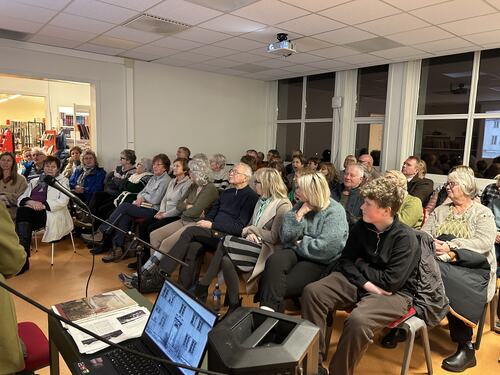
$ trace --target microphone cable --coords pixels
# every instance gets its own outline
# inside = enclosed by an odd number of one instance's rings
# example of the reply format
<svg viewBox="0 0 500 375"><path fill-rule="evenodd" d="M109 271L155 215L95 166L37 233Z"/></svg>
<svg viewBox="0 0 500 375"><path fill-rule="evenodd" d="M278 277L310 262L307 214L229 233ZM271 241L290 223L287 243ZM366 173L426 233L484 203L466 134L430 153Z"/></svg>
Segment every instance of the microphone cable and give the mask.
<svg viewBox="0 0 500 375"><path fill-rule="evenodd" d="M105 343L114 348L122 350L130 354L165 364L165 365L178 367L193 371L210 375L226 375L226 374L214 371L207 370L194 367L180 363L174 362L167 359L158 357L145 353L134 350L122 345L114 343L105 338L94 333L57 314L52 310L48 309L44 306L1 281L0 282L0 287L1 287L44 312L48 315L75 328L96 339Z"/></svg>

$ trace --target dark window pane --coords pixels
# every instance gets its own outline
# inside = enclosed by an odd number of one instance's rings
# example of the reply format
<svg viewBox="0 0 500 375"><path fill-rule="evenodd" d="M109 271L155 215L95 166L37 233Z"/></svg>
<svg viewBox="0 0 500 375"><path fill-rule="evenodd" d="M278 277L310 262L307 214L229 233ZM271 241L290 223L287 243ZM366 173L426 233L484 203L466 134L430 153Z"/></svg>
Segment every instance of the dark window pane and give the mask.
<svg viewBox="0 0 500 375"><path fill-rule="evenodd" d="M466 125L468 121L459 119L448 119L444 120L419 120L416 125L415 144L414 153L426 161L427 165L428 173L441 174L448 174L451 167L462 164L465 142Z"/></svg>
<svg viewBox="0 0 500 375"><path fill-rule="evenodd" d="M469 99L473 60L473 53L462 54L426 59L422 60L419 98L417 114L421 115L438 114L452 114L467 113Z"/></svg>
<svg viewBox="0 0 500 375"><path fill-rule="evenodd" d="M380 156L382 141L383 124L367 123L357 125L356 137L355 156L358 157L363 154L369 153L374 159L374 166L380 166Z"/></svg>
<svg viewBox="0 0 500 375"><path fill-rule="evenodd" d="M500 112L500 49L495 49L481 52L480 70L479 77L475 110L476 113Z"/></svg>
<svg viewBox="0 0 500 375"><path fill-rule="evenodd" d="M322 157L323 151L327 150L331 150L332 134L332 125L331 121L326 123L306 123L305 127L304 142L304 155L307 157Z"/></svg>
<svg viewBox="0 0 500 375"><path fill-rule="evenodd" d="M385 114L388 76L388 65L381 66L371 67L360 69L358 70L357 91L357 98L356 117L364 117L381 116Z"/></svg>
<svg viewBox="0 0 500 375"><path fill-rule="evenodd" d="M278 81L278 120L293 119L301 119L302 95L303 78L301 77L288 79Z"/></svg>
<svg viewBox="0 0 500 375"><path fill-rule="evenodd" d="M332 98L334 94L335 80L335 73L327 73L325 74L315 75L307 77L306 96L306 118L332 118Z"/></svg>
<svg viewBox="0 0 500 375"><path fill-rule="evenodd" d="M469 166L475 170L476 177L487 178L493 178L500 173L500 119L476 119L474 123L469 162Z"/></svg>
<svg viewBox="0 0 500 375"><path fill-rule="evenodd" d="M276 147L282 157L286 161L291 161L292 151L300 149L300 137L301 127L300 123L288 123L284 124L280 123L282 124L277 124L277 130Z"/></svg>

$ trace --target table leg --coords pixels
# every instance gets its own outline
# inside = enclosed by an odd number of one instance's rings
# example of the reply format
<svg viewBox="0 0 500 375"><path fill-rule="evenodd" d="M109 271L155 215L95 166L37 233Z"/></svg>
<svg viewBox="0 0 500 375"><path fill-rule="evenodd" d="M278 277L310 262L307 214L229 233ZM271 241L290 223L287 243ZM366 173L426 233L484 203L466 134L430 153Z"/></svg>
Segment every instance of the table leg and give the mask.
<svg viewBox="0 0 500 375"><path fill-rule="evenodd" d="M50 365L50 375L58 375L60 374L59 363L59 352L54 342L51 338L50 333L49 334L49 345Z"/></svg>

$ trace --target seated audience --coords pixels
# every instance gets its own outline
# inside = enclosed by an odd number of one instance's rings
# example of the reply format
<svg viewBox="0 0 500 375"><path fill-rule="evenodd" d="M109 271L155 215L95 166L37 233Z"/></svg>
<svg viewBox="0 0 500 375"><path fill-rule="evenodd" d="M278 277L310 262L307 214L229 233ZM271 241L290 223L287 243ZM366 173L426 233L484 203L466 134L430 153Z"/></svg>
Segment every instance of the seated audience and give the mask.
<svg viewBox="0 0 500 375"><path fill-rule="evenodd" d="M399 221L414 229L420 229L421 225L422 225L423 215L422 203L420 199L408 194L407 190L407 180L404 174L396 170L390 170L385 172L385 178L395 183L400 190L400 194L403 198L403 201L397 213Z"/></svg>
<svg viewBox="0 0 500 375"><path fill-rule="evenodd" d="M18 197L26 190L27 184L26 180L23 175L18 174L14 154L7 152L0 154L0 201L7 209L12 219L14 220L16 215Z"/></svg>
<svg viewBox="0 0 500 375"><path fill-rule="evenodd" d="M87 205L90 201L94 192L102 191L104 187L104 181L106 174L103 168L99 167L96 154L92 150L88 149L82 153L82 165L79 166L72 175L69 180L69 185L72 191L81 198Z"/></svg>
<svg viewBox="0 0 500 375"><path fill-rule="evenodd" d="M250 219L258 197L248 184L252 174L250 167L244 163L237 163L229 173L229 180L233 187L222 192L210 211L200 220L195 225L185 228L178 240L172 247L169 254L178 259L184 260L190 265L189 269L181 268L179 279L179 283L186 288L191 288L195 275L193 270L194 264L202 249L215 251L221 238L226 235L241 236L243 228L247 225ZM169 275L173 273L178 264L169 258L165 258L161 268ZM146 280L150 277L146 272Z"/></svg>
<svg viewBox="0 0 500 375"><path fill-rule="evenodd" d="M225 190L229 185L229 178L227 170L225 169L226 165L226 159L224 155L217 153L212 156L209 160L211 171L212 169L212 177L214 186L220 191Z"/></svg>
<svg viewBox="0 0 500 375"><path fill-rule="evenodd" d="M257 160L254 156L250 155L244 155L240 158L240 162L243 163L247 164L251 168L252 172L255 172L257 169Z"/></svg>
<svg viewBox="0 0 500 375"><path fill-rule="evenodd" d="M330 191L334 191L336 189L339 182L336 170L334 165L330 162L321 162L319 165L319 172L323 174L325 177L327 181L330 188Z"/></svg>
<svg viewBox="0 0 500 375"><path fill-rule="evenodd" d="M305 160L303 156L303 154L301 150L293 150L292 152L292 156L291 158L293 162L293 158L298 157L301 161L302 159L302 164L305 164ZM292 174L294 171L293 163L289 163L291 164L286 165L286 175Z"/></svg>
<svg viewBox="0 0 500 375"><path fill-rule="evenodd" d="M31 148L27 147L26 146L23 150L22 159L20 162L20 167L18 172L23 175L27 167L31 166L33 163L32 152Z"/></svg>
<svg viewBox="0 0 500 375"><path fill-rule="evenodd" d="M475 351L472 341L473 329L479 321L486 303L492 299L495 292L496 272L495 246L496 228L493 214L488 208L473 200L477 192L477 188L473 172L462 169L456 169L449 174L446 188L450 203L444 203L433 211L421 229L430 234L435 240L435 246L446 294L450 301L451 311L447 314L451 339L458 345L456 353L443 360L442 367L447 370L455 372L461 372L468 368L476 365Z"/></svg>
<svg viewBox="0 0 500 375"><path fill-rule="evenodd" d="M44 162L47 157L44 150L40 148L36 147L32 149L31 156L32 154L33 162L31 165L27 165L24 171L23 175L29 183L31 179L39 177L43 173L44 169Z"/></svg>
<svg viewBox="0 0 500 375"><path fill-rule="evenodd" d="M433 181L424 177L426 171L422 169L425 165L421 164L421 159L416 156L409 156L403 164L401 171L404 174L408 181L408 186L407 190L409 194L416 197L420 199L422 203L422 206L426 206L433 192Z"/></svg>
<svg viewBox="0 0 500 375"><path fill-rule="evenodd" d="M497 267L497 271L496 273L497 279L500 278L500 266L499 268L500 262L500 196L499 198L493 199L488 206L492 211L494 215L495 219L496 228L497 230L495 240L495 247ZM497 317L498 319L496 323L494 328L495 332L500 333L500 301L497 307ZM497 175L497 184L500 180L500 175Z"/></svg>
<svg viewBox="0 0 500 375"><path fill-rule="evenodd" d="M161 201L165 194L170 178L168 172L170 165L170 161L165 154L158 154L153 159L153 175L149 180L147 184L132 203L125 202L119 205L108 218L109 222L125 231L129 230L133 220L137 218L141 218L145 219L152 218L159 210ZM106 223L102 223L98 231L95 236L97 241L101 240L105 243L96 249L94 249L94 253L99 253L108 250L106 245L110 242L105 239L112 237L111 244L112 248L102 259L103 262L108 262L117 261L122 258L125 239L125 233L115 230Z"/></svg>
<svg viewBox="0 0 500 375"><path fill-rule="evenodd" d="M191 158L191 152L189 148L185 146L182 146L178 148L176 152L176 159L185 159L190 160Z"/></svg>
<svg viewBox="0 0 500 375"><path fill-rule="evenodd" d="M281 156L278 150L276 149L270 149L267 154L267 160L268 164L275 159L280 159L281 161Z"/></svg>
<svg viewBox="0 0 500 375"><path fill-rule="evenodd" d="M299 198L296 194L297 184L298 179L303 175L312 173L315 172L306 167L303 168L299 169L294 173L294 174L292 182L292 186L288 193L288 198L290 202L294 205L299 202Z"/></svg>
<svg viewBox="0 0 500 375"><path fill-rule="evenodd" d="M363 154L358 157L358 162L363 165L366 171L365 176L365 180L368 181L372 180L376 178L381 177L381 173L373 166L374 162L373 157L369 154Z"/></svg>
<svg viewBox="0 0 500 375"><path fill-rule="evenodd" d="M325 335L327 314L332 310L353 309L346 319L334 356L329 365L330 374L353 374L356 366L372 341L375 334L390 323L405 315L412 303L412 296L415 292L417 268L420 257L420 250L415 233L407 226L401 223L396 216L403 199L394 183L384 178L379 178L363 185L361 192L364 202L362 206L363 217L355 224L350 233L345 247L333 273L318 281L306 286L302 296L302 317L320 327L320 351L318 369L318 375L328 374L321 364L326 358Z"/></svg>
<svg viewBox="0 0 500 375"><path fill-rule="evenodd" d="M257 169L263 168L267 166L267 161L264 161L265 155L264 157L264 153L259 151L260 152L257 152L258 157L257 158Z"/></svg>
<svg viewBox="0 0 500 375"><path fill-rule="evenodd" d="M343 170L339 172L339 176L338 179L340 183L341 181L342 183L345 171L345 170L349 164L357 164L357 160L355 156L353 155L347 155L344 160L343 165Z"/></svg>
<svg viewBox="0 0 500 375"><path fill-rule="evenodd" d="M12 374L20 372L25 368L22 345L18 335L17 321L16 316L15 304L10 292L0 287L0 315L1 319L0 332L0 368L1 374ZM5 283L7 278L18 274L25 263L26 254L19 242L18 237L14 229L14 225L6 208L0 205L0 226L2 229L2 234L0 237L0 281Z"/></svg>
<svg viewBox="0 0 500 375"><path fill-rule="evenodd" d="M82 149L78 146L73 146L69 151L70 156L67 160L66 164L63 168L63 170L62 175L65 177L69 179L71 176L81 164L81 159Z"/></svg>
<svg viewBox="0 0 500 375"><path fill-rule="evenodd" d="M274 311L284 311L283 300L287 297L299 297L304 287L310 283L318 280L329 264L338 260L346 242L349 231L344 209L330 197L330 191L326 180L322 174L316 172L303 175L298 178L296 193L300 200L284 217L280 237L284 248L270 256L267 260L259 287L260 306L266 309Z"/></svg>
<svg viewBox="0 0 500 375"><path fill-rule="evenodd" d="M287 174L287 186L290 191L292 189L294 185L293 184L294 178L296 173L305 167L306 162L304 158L301 156L294 156L291 163L292 167L292 172Z"/></svg>
<svg viewBox="0 0 500 375"><path fill-rule="evenodd" d="M276 251L281 249L279 234L285 213L289 211L292 207L287 197L287 190L278 171L270 168L261 168L256 173L256 191L260 198L255 207L251 221L242 231L242 237L226 236L217 249L205 274L196 285L195 294L201 301L205 302L208 295L208 287L221 269L226 283L226 296L229 307L229 312L234 310L241 305L239 294L239 280L238 273L245 273L245 279L248 284L255 282L262 272L267 258Z"/></svg>
<svg viewBox="0 0 500 375"><path fill-rule="evenodd" d="M168 185L164 196L161 201L159 211L151 218L145 219L139 226L140 238L144 241L149 242L149 236L151 232L179 219L180 217L181 211L177 209L177 205L191 185L191 180L189 176L188 159L177 159L173 161L172 173L174 177L171 179ZM194 158L191 160L199 160Z"/></svg>
<svg viewBox="0 0 500 375"><path fill-rule="evenodd" d="M245 155L250 156L254 158L257 164L259 157L258 158L258 153L257 151L253 149L250 149L246 151Z"/></svg>
<svg viewBox="0 0 500 375"><path fill-rule="evenodd" d="M286 187L287 184L286 171L284 164L282 160L277 158L274 158L273 160L268 163L268 168L271 168L277 170L282 178L283 181Z"/></svg>
<svg viewBox="0 0 500 375"><path fill-rule="evenodd" d="M496 199L500 198L500 181L499 177L500 175L496 175L495 177L496 181L492 183L487 185L483 190L480 199L482 204L486 206L489 206L492 201Z"/></svg>
<svg viewBox="0 0 500 375"><path fill-rule="evenodd" d="M320 162L320 159L317 157L310 157L307 161L307 167L310 169L315 171L318 170Z"/></svg>
<svg viewBox="0 0 500 375"><path fill-rule="evenodd" d="M25 191L18 199L18 207L16 215L16 231L19 237L20 244L24 247L27 256L26 261L21 273L29 269L29 260L32 235L32 231L45 227L45 231L42 240L44 242L58 241L73 230L73 223L68 208L69 198L57 189L47 185L44 181L45 176L54 176L59 183L69 189L68 180L63 176L59 174L60 166L60 160L52 156L48 156L45 160L44 165L44 170L40 177L31 179Z"/></svg>
<svg viewBox="0 0 500 375"><path fill-rule="evenodd" d="M332 198L344 207L349 225L351 227L357 222L362 215L360 208L363 202L363 199L360 194L360 188L363 181L365 168L360 164L348 164L345 170L343 182L339 184L336 189L332 191Z"/></svg>

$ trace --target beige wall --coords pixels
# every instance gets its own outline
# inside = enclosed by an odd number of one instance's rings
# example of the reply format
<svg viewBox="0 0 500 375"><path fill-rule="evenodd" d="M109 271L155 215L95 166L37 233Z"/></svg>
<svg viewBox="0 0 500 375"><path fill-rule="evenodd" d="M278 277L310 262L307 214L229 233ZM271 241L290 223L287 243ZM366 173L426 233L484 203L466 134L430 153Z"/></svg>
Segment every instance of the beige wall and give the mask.
<svg viewBox="0 0 500 375"><path fill-rule="evenodd" d="M3 102L0 103L0 125L6 124L6 120L23 121L32 121L35 119L42 119L46 117L45 98L38 96L22 96L14 99ZM0 93L4 93L0 89Z"/></svg>

